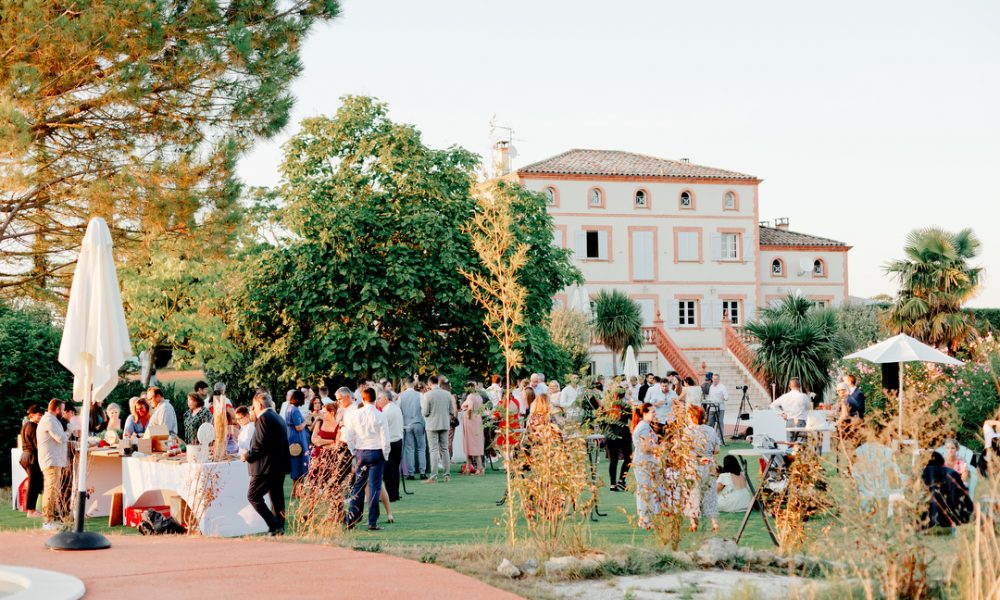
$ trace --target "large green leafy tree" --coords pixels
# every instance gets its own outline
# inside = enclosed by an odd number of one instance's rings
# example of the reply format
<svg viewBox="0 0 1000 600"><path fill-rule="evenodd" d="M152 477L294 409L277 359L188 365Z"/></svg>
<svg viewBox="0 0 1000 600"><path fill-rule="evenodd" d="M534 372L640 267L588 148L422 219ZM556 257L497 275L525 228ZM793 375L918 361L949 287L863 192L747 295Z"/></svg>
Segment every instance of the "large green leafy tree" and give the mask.
<svg viewBox="0 0 1000 600"><path fill-rule="evenodd" d="M391 376L463 364L477 374L502 364L499 352L484 330L482 308L476 305L461 270L482 270L465 228L477 209L473 193L478 157L460 148L437 150L426 146L415 128L390 121L386 105L365 97L347 97L334 118L309 118L285 148L280 195L285 204L281 216L290 237L246 264L245 285L234 303L232 333L244 353L251 358L249 383L275 379L286 382L375 374ZM512 186L518 240L530 246L530 258L520 277L528 291L525 306L525 365L533 368L554 345L544 327L553 294L578 277L565 251L552 247L552 224L541 197Z"/></svg>
<svg viewBox="0 0 1000 600"><path fill-rule="evenodd" d="M929 344L946 348L953 353L973 335L975 322L971 315L961 309L963 305L979 291L982 268L969 265L979 252L980 242L970 228L951 233L938 228L927 228L913 231L908 235L904 249L906 259L892 261L885 266L885 271L901 283L894 303L885 314L885 325L895 333L904 332Z"/></svg>
<svg viewBox="0 0 1000 600"><path fill-rule="evenodd" d="M770 382L775 383L777 391L783 392L790 378L798 376L805 391L815 393L818 401L823 398L824 391L830 380L829 372L834 363L852 349L854 340L844 332L833 309L815 307L811 301L799 295L788 295L777 305L762 309L757 319L747 322L745 330L757 340L753 367L762 371Z"/></svg>
<svg viewBox="0 0 1000 600"><path fill-rule="evenodd" d="M641 329L642 325L641 307L625 293L618 290L601 290L594 303L593 333L608 349L613 355L613 370L617 374L617 360L624 355L628 346L632 346L636 351L641 347L643 342Z"/></svg>
<svg viewBox="0 0 1000 600"><path fill-rule="evenodd" d="M13 445L27 407L34 403L45 405L53 397L66 397L72 385L72 375L56 361L61 338L61 330L53 324L50 313L37 308L15 308L4 302L0 302L0 446L6 449ZM8 481L10 474L10 460L0 461L0 482Z"/></svg>
<svg viewBox="0 0 1000 600"><path fill-rule="evenodd" d="M0 291L10 296L65 294L87 218L102 215L112 227L121 256L136 247L135 241L233 233L232 211L240 190L232 173L237 158L256 138L271 136L285 125L292 102L288 84L302 70L298 54L303 38L314 24L337 15L337 0L77 0L38 2L0 0L0 179Z"/></svg>

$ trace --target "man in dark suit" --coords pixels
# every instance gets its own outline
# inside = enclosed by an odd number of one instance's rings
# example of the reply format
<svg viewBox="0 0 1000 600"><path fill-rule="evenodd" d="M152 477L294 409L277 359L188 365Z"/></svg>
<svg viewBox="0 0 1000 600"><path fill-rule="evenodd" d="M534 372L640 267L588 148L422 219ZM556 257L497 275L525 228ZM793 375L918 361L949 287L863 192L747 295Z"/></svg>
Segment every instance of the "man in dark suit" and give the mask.
<svg viewBox="0 0 1000 600"><path fill-rule="evenodd" d="M846 374L842 379L848 386L849 393L847 398L847 402L849 407L849 416L853 418L863 419L865 411L865 397L863 392L856 384L856 377L852 374Z"/></svg>
<svg viewBox="0 0 1000 600"><path fill-rule="evenodd" d="M653 373L647 373L643 382L639 389L638 396L638 401L641 403L645 401L646 395L655 382Z"/></svg>
<svg viewBox="0 0 1000 600"><path fill-rule="evenodd" d="M265 521L270 535L280 535L284 534L285 516L284 479L291 469L286 422L273 410L274 404L267 392L258 392L253 399L253 410L257 418L253 438L244 459L248 464L251 478L247 494L249 502ZM274 512L269 509L264 501L264 495L269 495Z"/></svg>

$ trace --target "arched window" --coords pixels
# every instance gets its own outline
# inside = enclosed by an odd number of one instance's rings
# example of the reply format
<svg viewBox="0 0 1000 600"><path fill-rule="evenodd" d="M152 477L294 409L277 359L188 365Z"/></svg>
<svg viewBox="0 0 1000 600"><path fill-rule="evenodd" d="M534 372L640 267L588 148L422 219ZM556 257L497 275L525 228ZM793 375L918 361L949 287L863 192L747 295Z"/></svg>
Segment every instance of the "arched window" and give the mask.
<svg viewBox="0 0 1000 600"><path fill-rule="evenodd" d="M825 277L827 273L826 272L826 267L825 262L821 259L816 259L813 264L813 276L818 277Z"/></svg>
<svg viewBox="0 0 1000 600"><path fill-rule="evenodd" d="M546 197L547 204L551 206L558 206L558 192L555 187L550 186L545 188L544 188L543 192Z"/></svg>
<svg viewBox="0 0 1000 600"><path fill-rule="evenodd" d="M723 208L726 210L737 210L737 201L736 194L731 191L727 191L724 196L724 204Z"/></svg>
<svg viewBox="0 0 1000 600"><path fill-rule="evenodd" d="M779 277L784 277L784 264L782 260L776 257L771 264L771 272L772 276Z"/></svg>
<svg viewBox="0 0 1000 600"><path fill-rule="evenodd" d="M681 192L679 202L680 208L685 209L694 209L694 196L692 192L686 190Z"/></svg>
<svg viewBox="0 0 1000 600"><path fill-rule="evenodd" d="M594 207L604 207L604 194L602 189L596 187L590 189L588 193L588 200L589 206Z"/></svg>
<svg viewBox="0 0 1000 600"><path fill-rule="evenodd" d="M649 208L648 199L648 195L645 189L640 189L635 192L634 199L634 204L635 208Z"/></svg>

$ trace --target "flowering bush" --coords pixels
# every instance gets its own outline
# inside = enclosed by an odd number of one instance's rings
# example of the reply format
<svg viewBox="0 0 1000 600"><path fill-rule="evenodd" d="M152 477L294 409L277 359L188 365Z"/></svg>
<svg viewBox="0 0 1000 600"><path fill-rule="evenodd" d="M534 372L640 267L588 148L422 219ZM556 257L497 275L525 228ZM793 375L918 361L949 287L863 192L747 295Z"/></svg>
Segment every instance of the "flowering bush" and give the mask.
<svg viewBox="0 0 1000 600"><path fill-rule="evenodd" d="M1000 402L1000 342L990 334L970 343L964 366L956 367L943 366L931 363L906 363L904 369L904 416L906 399L915 395L940 394L943 407L955 407L960 420L958 430L953 433L961 444L978 451L982 449L981 428L983 421L996 415ZM878 419L887 412L886 395L883 391L880 366L863 361L844 361L840 366L843 371L853 373L858 379L858 385L866 395L866 418Z"/></svg>

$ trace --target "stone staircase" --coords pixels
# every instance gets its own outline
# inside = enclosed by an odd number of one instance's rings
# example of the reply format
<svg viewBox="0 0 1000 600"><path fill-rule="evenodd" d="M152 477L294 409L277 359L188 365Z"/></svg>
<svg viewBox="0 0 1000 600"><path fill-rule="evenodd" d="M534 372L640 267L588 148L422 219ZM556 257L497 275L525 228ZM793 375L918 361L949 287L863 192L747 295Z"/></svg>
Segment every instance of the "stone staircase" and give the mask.
<svg viewBox="0 0 1000 600"><path fill-rule="evenodd" d="M742 396L742 391L735 388L739 386L747 386L749 399L755 409L765 408L770 402L770 395L763 387L727 349L720 350L691 350L685 351L686 357L700 375L699 382L704 381L704 374L709 371L720 375L721 382L725 384L729 392L729 401L726 406L725 421L730 428L736 424L737 414Z"/></svg>

